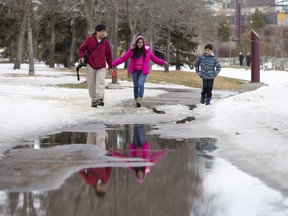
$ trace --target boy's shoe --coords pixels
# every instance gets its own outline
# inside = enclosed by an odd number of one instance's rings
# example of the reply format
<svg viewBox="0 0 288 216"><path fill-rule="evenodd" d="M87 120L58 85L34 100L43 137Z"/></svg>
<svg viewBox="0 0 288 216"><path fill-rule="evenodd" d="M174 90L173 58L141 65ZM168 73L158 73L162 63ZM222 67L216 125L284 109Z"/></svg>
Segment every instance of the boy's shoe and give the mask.
<svg viewBox="0 0 288 216"><path fill-rule="evenodd" d="M96 100L95 104L98 106L104 106L104 102L102 98L101 98L97 100Z"/></svg>
<svg viewBox="0 0 288 216"><path fill-rule="evenodd" d="M203 95L201 95L200 103L202 104L206 103L205 102L206 97Z"/></svg>
<svg viewBox="0 0 288 216"><path fill-rule="evenodd" d="M206 105L211 105L210 100L211 102L211 97L207 97L206 100Z"/></svg>

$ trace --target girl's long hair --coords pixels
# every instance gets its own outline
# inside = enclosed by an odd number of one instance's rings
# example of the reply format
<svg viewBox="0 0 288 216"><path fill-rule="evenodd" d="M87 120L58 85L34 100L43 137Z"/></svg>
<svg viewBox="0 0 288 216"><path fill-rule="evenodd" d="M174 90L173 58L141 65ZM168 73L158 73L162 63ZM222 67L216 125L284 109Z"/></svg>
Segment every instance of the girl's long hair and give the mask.
<svg viewBox="0 0 288 216"><path fill-rule="evenodd" d="M146 52L145 45L143 38L139 38L135 43L135 48L134 46L132 58L139 58L142 54L145 59L146 55ZM143 45L140 49L137 45L137 42L140 40L141 40L143 41Z"/></svg>

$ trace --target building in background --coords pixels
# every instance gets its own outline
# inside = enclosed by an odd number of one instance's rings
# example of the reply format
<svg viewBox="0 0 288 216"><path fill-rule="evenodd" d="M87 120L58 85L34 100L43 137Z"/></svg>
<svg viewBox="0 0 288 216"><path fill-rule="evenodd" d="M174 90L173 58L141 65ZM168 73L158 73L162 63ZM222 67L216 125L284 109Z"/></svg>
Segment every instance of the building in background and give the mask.
<svg viewBox="0 0 288 216"><path fill-rule="evenodd" d="M241 23L245 25L249 25L250 20L249 18L255 11L257 8L263 15L264 19L268 25L288 26L288 1L278 0L238 0L241 4ZM212 8L215 12L216 15L225 14L230 20L233 25L235 22L235 18L236 0L223 0L222 2L220 1L217 3L214 2L214 6L210 8Z"/></svg>

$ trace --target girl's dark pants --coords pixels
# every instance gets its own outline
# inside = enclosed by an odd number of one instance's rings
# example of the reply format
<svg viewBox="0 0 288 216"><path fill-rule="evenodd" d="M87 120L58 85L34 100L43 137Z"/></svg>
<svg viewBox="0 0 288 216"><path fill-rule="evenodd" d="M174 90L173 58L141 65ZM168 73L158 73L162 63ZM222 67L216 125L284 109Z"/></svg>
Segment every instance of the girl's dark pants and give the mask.
<svg viewBox="0 0 288 216"><path fill-rule="evenodd" d="M202 79L202 91L201 93L202 95L207 97L210 98L212 97L212 93L214 81L214 79Z"/></svg>

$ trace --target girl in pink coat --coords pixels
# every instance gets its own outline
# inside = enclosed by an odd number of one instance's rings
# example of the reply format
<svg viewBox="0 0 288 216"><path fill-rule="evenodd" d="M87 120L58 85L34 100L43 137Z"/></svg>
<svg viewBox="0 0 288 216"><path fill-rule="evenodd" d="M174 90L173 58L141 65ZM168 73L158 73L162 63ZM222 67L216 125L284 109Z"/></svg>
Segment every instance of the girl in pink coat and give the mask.
<svg viewBox="0 0 288 216"><path fill-rule="evenodd" d="M129 156L126 155L128 154L123 153L123 149L115 149L111 151L110 155L115 157L119 157L124 158L122 157L138 158L145 159L146 162L150 162L154 164L154 165L145 166L133 167L128 168L135 173L135 176L138 183L143 183L145 179L146 175L146 174L150 172L152 167L153 166L162 158L166 156L167 152L168 151L162 150L152 150L150 149L150 145L147 140L145 134L145 129L143 124L135 124L133 130L133 141L134 142L130 143L128 153L129 151Z"/></svg>
<svg viewBox="0 0 288 216"><path fill-rule="evenodd" d="M129 73L133 75L134 94L134 98L136 103L136 107L141 107L144 93L144 86L147 74L151 73L150 72L149 64L150 58L154 63L158 64L163 65L167 64L167 62L163 60L156 57L151 51L149 46L145 45L143 36L138 36L135 41L135 42L132 47L125 54L114 61L112 65L114 67L124 62L129 59L130 59L129 69Z"/></svg>

